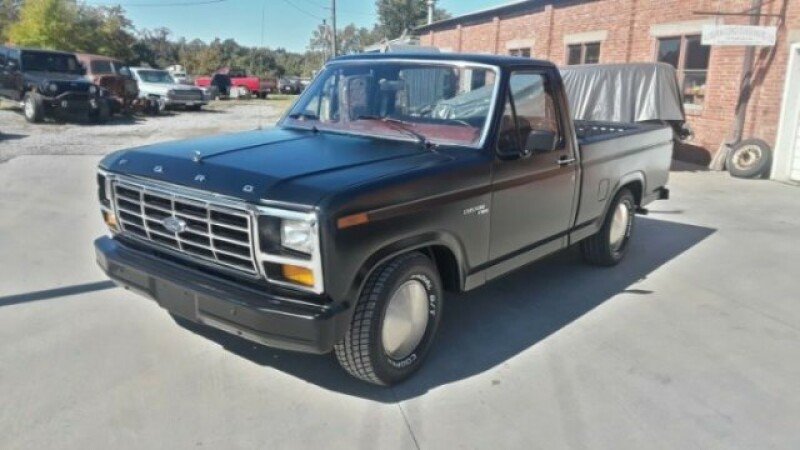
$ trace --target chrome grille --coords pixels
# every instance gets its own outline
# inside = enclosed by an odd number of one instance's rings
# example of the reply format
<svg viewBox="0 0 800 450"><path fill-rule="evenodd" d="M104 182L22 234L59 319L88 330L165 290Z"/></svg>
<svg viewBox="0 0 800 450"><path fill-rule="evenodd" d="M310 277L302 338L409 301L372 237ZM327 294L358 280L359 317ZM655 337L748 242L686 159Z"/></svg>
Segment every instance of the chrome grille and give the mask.
<svg viewBox="0 0 800 450"><path fill-rule="evenodd" d="M192 89L190 90L178 90L170 91L168 98L173 101L203 101L203 93L198 89Z"/></svg>
<svg viewBox="0 0 800 450"><path fill-rule="evenodd" d="M255 277L259 274L253 251L254 247L252 235L253 221L251 213L244 206L240 209L164 189L116 179L113 183L114 203L121 229L126 234L211 263L245 272ZM174 232L165 227L165 219L178 218L184 226L182 231Z"/></svg>

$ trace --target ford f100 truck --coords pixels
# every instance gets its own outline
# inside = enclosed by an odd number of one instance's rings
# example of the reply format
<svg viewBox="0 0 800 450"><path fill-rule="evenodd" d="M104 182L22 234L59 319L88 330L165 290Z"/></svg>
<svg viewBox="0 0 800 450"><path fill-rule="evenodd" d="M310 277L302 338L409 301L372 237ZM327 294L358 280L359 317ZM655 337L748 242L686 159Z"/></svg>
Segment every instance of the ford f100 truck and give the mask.
<svg viewBox="0 0 800 450"><path fill-rule="evenodd" d="M101 160L98 176L99 202L111 235L94 241L98 265L118 284L152 298L173 315L273 347L319 354L333 352L345 370L361 380L389 386L415 373L431 349L444 310L445 292L469 291L567 246L579 245L587 263L612 267L625 257L634 228L634 215L654 200L668 198L667 182L674 137L669 126L572 121L559 70L551 63L524 58L454 54L379 54L342 57L330 62L273 129L153 145L114 153Z"/></svg>

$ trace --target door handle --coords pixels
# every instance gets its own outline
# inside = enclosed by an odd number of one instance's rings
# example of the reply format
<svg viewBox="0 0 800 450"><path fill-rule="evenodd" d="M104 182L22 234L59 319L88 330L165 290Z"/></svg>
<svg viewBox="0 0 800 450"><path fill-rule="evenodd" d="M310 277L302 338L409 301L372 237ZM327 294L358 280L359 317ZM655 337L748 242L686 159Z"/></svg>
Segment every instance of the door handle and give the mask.
<svg viewBox="0 0 800 450"><path fill-rule="evenodd" d="M572 158L565 156L563 156L556 161L558 165L563 167L566 166L574 164L576 162L576 158Z"/></svg>

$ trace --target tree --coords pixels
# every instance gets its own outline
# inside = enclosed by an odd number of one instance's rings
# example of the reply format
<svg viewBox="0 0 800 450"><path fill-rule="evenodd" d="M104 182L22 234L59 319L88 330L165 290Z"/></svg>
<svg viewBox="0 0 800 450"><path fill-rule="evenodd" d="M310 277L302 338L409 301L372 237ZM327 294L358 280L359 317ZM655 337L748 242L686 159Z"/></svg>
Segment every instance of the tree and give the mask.
<svg viewBox="0 0 800 450"><path fill-rule="evenodd" d="M390 39L394 39L400 36L404 33L426 23L427 19L427 4L426 0L376 0L376 7L378 15L378 23L384 35ZM438 7L434 12L434 20L442 20L451 17L447 11Z"/></svg>
<svg viewBox="0 0 800 450"><path fill-rule="evenodd" d="M0 44L5 43L8 38L9 27L17 20L21 6L23 0L0 0Z"/></svg>
<svg viewBox="0 0 800 450"><path fill-rule="evenodd" d="M16 45L65 50L74 50L73 32L77 13L77 9L74 3L63 0L28 0L22 5L19 15L19 19L10 27L8 35L9 40Z"/></svg>

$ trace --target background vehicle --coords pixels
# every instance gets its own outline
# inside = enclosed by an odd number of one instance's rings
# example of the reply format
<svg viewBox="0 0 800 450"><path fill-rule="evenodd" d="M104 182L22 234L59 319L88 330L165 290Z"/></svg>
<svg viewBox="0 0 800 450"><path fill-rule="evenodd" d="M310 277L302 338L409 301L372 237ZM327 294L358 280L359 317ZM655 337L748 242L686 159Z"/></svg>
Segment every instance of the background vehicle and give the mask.
<svg viewBox="0 0 800 450"><path fill-rule="evenodd" d="M294 95L299 94L305 89L300 79L295 77L296 78L282 78L278 80L277 87L279 92L283 94L287 94Z"/></svg>
<svg viewBox="0 0 800 450"><path fill-rule="evenodd" d="M175 83L170 74L164 70L140 67L136 67L130 69L138 84L140 93L140 97L150 99L157 102L160 110L177 106L183 107L189 110L200 110L207 102L203 91L195 87Z"/></svg>
<svg viewBox="0 0 800 450"><path fill-rule="evenodd" d="M248 76L244 70L237 69L223 68L211 76L203 76L195 78L195 86L202 87L206 87L216 84L222 95L230 95L229 91L230 87L241 87L246 88L249 93L264 99L268 93L262 90L262 80L254 76ZM229 85L226 90L219 84L220 76L227 76L230 81Z"/></svg>
<svg viewBox="0 0 800 450"><path fill-rule="evenodd" d="M135 106L143 109L147 106L140 101L138 88L136 80L132 78L129 68L122 61L104 56L88 54L75 54L86 72L85 74L88 80L108 91L108 98L112 114L124 111L129 113Z"/></svg>
<svg viewBox="0 0 800 450"><path fill-rule="evenodd" d="M191 85L191 81L187 75L185 68L181 65L173 65L166 68L166 69L174 79L176 83L182 84L186 84Z"/></svg>
<svg viewBox="0 0 800 450"><path fill-rule="evenodd" d="M30 122L37 123L49 116L88 115L91 120L103 122L109 117L110 109L107 99L108 93L105 89L99 87L84 78L85 71L73 54L46 50L5 47L0 47L0 96L22 104L25 118Z"/></svg>
<svg viewBox="0 0 800 450"><path fill-rule="evenodd" d="M625 257L634 227L634 215L654 200L668 198L667 182L674 140L670 127L651 124L626 124L572 120L559 71L550 63L524 58L454 54L346 56L329 63L276 129L156 145L114 153L101 162L98 180L101 208L112 235L95 241L98 263L114 281L153 298L174 315L275 347L315 353L335 352L341 366L356 378L385 386L401 381L418 369L429 352L443 311L443 291L467 291L568 246L579 244L587 263L612 267ZM451 104L490 104L489 108L451 108Z"/></svg>

